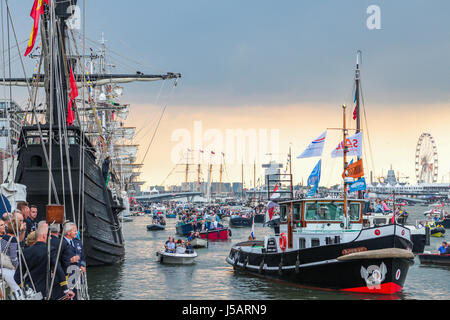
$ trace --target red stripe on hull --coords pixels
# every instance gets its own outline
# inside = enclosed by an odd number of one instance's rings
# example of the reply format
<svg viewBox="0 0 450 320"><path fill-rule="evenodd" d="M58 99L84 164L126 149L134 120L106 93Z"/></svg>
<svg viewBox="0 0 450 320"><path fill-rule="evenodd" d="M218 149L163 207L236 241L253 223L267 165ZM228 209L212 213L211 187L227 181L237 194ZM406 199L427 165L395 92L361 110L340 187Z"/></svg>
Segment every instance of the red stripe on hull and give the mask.
<svg viewBox="0 0 450 320"><path fill-rule="evenodd" d="M208 232L208 240L227 240L228 238L228 229L224 230L221 230L218 236L218 231L212 231ZM201 231L200 236L202 239L206 239L206 232L202 232Z"/></svg>
<svg viewBox="0 0 450 320"><path fill-rule="evenodd" d="M341 289L341 291L354 292L368 293L387 294L393 294L401 291L402 287L392 282L388 282L390 283L385 283L380 285L376 288L371 289L366 286L367 287L360 287L344 289Z"/></svg>

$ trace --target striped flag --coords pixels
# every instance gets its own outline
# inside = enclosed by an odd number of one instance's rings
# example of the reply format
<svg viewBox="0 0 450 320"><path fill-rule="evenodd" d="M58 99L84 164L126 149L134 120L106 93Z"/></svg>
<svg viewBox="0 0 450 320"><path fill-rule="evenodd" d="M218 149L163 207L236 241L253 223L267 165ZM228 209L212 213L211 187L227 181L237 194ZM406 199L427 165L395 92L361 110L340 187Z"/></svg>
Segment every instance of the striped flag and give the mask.
<svg viewBox="0 0 450 320"><path fill-rule="evenodd" d="M252 224L251 235L252 239L255 239L254 232L254 215L253 217Z"/></svg>
<svg viewBox="0 0 450 320"><path fill-rule="evenodd" d="M269 219L267 219L265 220L268 221L272 220L274 213L275 208L280 205L272 201L269 201L268 205L267 203L266 211L268 214ZM267 216L265 217L267 218Z"/></svg>
<svg viewBox="0 0 450 320"><path fill-rule="evenodd" d="M36 39L39 27L40 16L44 13L43 1L44 2L48 5L48 0L35 0L30 14L31 17L34 21L33 27L30 36L27 48L24 55L27 56L32 50L35 44Z"/></svg>
<svg viewBox="0 0 450 320"><path fill-rule="evenodd" d="M280 198L281 194L280 196L280 193L278 193L279 187L278 189L278 185L277 183L274 189L270 198L271 199L275 199Z"/></svg>
<svg viewBox="0 0 450 320"><path fill-rule="evenodd" d="M328 131L324 131L319 137L312 141L310 145L307 148L301 155L297 157L297 159L306 158L316 157L320 157L322 154L325 143L327 132Z"/></svg>
<svg viewBox="0 0 450 320"><path fill-rule="evenodd" d="M359 108L358 101L358 88L356 88L355 96L354 101L355 105L355 109L353 115L353 120L356 120L357 119L359 110L357 109Z"/></svg>

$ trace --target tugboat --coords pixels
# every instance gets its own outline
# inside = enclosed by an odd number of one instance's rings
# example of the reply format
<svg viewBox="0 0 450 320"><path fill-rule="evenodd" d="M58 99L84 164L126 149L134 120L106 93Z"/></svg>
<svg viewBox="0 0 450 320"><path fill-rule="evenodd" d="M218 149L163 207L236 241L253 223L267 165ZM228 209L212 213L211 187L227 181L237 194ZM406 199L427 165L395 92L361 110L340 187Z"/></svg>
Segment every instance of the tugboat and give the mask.
<svg viewBox="0 0 450 320"><path fill-rule="evenodd" d="M405 282L409 266L414 263L414 255L412 251L411 233L409 229L394 222L393 224L364 228L363 211L366 200L358 199L348 199L349 169L347 158L348 149L347 145L346 106L343 105L343 163L344 197L340 199L322 198L289 199L280 202L280 233L265 237L263 241L247 241L233 245L226 260L236 270L272 279L280 280L292 284L343 291L370 293L391 294L401 291Z"/></svg>
<svg viewBox="0 0 450 320"><path fill-rule="evenodd" d="M393 224L363 229L363 200L349 200L348 205L348 215L344 214L346 208L344 199L300 199L280 203L280 228L281 234L265 237L264 241L249 241L233 245L226 261L236 269L257 275L296 284L347 291L391 294L401 290L405 281L408 269L413 263L412 243L410 239L410 230L400 225ZM292 219L292 209L301 214Z"/></svg>

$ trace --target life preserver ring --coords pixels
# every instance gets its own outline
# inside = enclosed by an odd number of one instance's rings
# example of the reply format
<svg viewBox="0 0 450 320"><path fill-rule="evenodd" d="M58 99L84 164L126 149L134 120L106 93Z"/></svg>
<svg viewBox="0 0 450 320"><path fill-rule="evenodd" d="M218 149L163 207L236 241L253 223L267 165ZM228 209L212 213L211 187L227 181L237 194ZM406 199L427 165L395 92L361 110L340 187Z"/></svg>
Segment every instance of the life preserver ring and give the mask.
<svg viewBox="0 0 450 320"><path fill-rule="evenodd" d="M281 233L279 240L279 245L281 250L284 251L286 250L287 240L287 238L285 233Z"/></svg>

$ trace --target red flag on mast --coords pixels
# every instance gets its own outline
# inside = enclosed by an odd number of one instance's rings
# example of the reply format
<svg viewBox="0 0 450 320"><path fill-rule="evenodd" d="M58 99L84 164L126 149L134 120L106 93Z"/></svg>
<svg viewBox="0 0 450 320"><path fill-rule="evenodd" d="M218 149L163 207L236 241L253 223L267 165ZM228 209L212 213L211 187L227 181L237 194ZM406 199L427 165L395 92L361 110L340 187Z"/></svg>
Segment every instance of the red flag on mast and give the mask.
<svg viewBox="0 0 450 320"><path fill-rule="evenodd" d="M75 78L74 77L72 68L70 68L70 80L69 78L70 85L70 89L71 89L69 97L68 108L67 121L67 125L69 126L73 125L74 119L74 115L72 106L74 101L77 96L78 98L78 91Z"/></svg>
<svg viewBox="0 0 450 320"><path fill-rule="evenodd" d="M43 1L44 2L48 5L48 0L35 0L30 15L31 17L34 21L33 28L29 39L28 46L26 50L25 55L26 56L30 53L34 46L38 31L39 27L40 15L44 13Z"/></svg>

